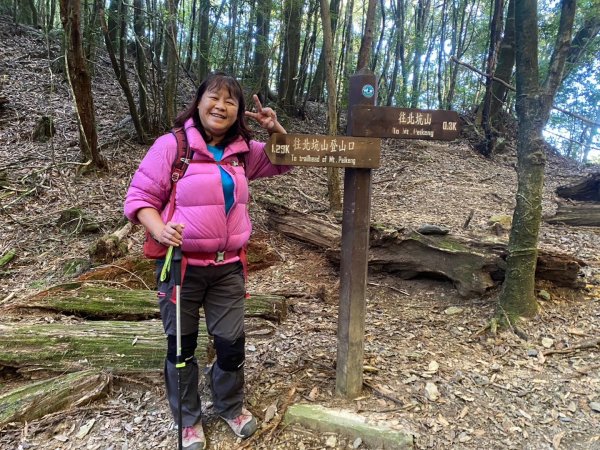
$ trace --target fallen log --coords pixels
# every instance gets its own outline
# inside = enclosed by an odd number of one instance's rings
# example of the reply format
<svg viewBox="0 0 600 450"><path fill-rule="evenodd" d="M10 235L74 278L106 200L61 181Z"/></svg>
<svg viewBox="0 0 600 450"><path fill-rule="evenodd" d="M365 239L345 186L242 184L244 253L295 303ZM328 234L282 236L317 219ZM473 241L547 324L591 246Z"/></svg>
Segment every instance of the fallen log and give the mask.
<svg viewBox="0 0 600 450"><path fill-rule="evenodd" d="M22 375L33 377L40 377L47 373L58 373L78 371L93 368L113 371L118 373L137 372L153 372L162 369L166 347L166 340L160 320L134 322L110 321L100 321L76 323L44 323L28 324L21 322L0 325L0 371L4 368L15 370ZM201 361L205 361L206 349L208 341L205 326L201 321L196 356Z"/></svg>
<svg viewBox="0 0 600 450"><path fill-rule="evenodd" d="M311 215L294 210L285 205L272 196L265 195L253 197L269 212L269 222L273 228L285 235L293 238L310 245L320 248L335 248L340 246L341 236L341 226L337 224L317 218Z"/></svg>
<svg viewBox="0 0 600 450"><path fill-rule="evenodd" d="M26 385L0 395L0 428L11 422L27 422L37 419L54 412L87 404L106 395L111 377L108 373L96 370L86 370L57 376L53 378Z"/></svg>
<svg viewBox="0 0 600 450"><path fill-rule="evenodd" d="M434 235L427 236L414 232L405 236L392 233L371 230L371 245L369 251L369 268L394 274L404 279L409 279L424 276L450 279L461 296L468 297L482 294L502 280L505 262L498 250L491 244L487 249L479 242L470 242L466 240L460 240L448 235L444 236ZM339 264L340 253L338 249L329 249L326 254L333 263Z"/></svg>
<svg viewBox="0 0 600 450"><path fill-rule="evenodd" d="M595 173L572 185L566 186L561 186L556 189L557 196L567 199L583 201L587 201L600 202L600 173Z"/></svg>
<svg viewBox="0 0 600 450"><path fill-rule="evenodd" d="M32 309L56 312L94 320L101 319L136 321L160 317L156 292L147 290L131 290L119 289L100 283L73 282L56 286L33 295L10 305L6 310L14 310L23 311ZM287 314L287 302L284 296L256 293L249 296L245 303L245 314L249 317L258 317L279 322L283 321Z"/></svg>
<svg viewBox="0 0 600 450"><path fill-rule="evenodd" d="M94 263L109 263L118 258L125 256L128 252L127 246L123 239L131 232L133 225L128 221L123 227L110 234L105 235L100 238L90 246L89 251L90 257Z"/></svg>
<svg viewBox="0 0 600 450"><path fill-rule="evenodd" d="M390 272L406 279L422 276L444 277L452 281L462 296L480 295L503 280L508 252L506 243L493 239L486 241L449 235L424 235L409 231L405 232L372 224L370 234L369 269ZM269 197L262 196L257 199L269 214L269 222L275 229L283 234L324 250L332 263L339 266L341 229L339 225L293 210ZM586 263L570 255L553 253L540 249L538 253L538 268L536 272L536 278L550 281L558 286L576 288L583 286L580 270Z"/></svg>
<svg viewBox="0 0 600 450"><path fill-rule="evenodd" d="M591 202L585 203L577 202L572 204L560 203L554 216L545 219L546 222L552 224L563 224L573 226L600 226L600 203L596 202Z"/></svg>
<svg viewBox="0 0 600 450"><path fill-rule="evenodd" d="M108 281L112 283L118 283L123 286L134 289L146 289L150 290L156 288L156 277L155 273L156 267L156 262L139 255L131 255L119 259L110 263L95 267L79 276L76 281Z"/></svg>

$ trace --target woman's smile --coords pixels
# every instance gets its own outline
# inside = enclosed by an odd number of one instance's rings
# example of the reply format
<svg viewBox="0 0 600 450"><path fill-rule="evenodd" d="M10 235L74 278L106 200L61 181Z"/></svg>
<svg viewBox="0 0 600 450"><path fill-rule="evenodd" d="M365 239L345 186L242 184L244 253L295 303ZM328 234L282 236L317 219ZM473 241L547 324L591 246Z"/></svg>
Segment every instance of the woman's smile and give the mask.
<svg viewBox="0 0 600 450"><path fill-rule="evenodd" d="M204 129L212 139L208 144L218 144L222 139L229 129L236 121L239 107L236 99L232 97L229 91L225 86L217 91L213 90L211 91L207 90L203 95L198 105L199 118Z"/></svg>

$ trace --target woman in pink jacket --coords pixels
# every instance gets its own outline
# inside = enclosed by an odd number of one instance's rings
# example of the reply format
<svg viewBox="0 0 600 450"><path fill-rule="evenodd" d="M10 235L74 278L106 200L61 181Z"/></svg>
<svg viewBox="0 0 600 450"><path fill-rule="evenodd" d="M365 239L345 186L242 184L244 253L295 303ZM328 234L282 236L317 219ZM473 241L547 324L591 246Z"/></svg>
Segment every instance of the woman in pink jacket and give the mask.
<svg viewBox="0 0 600 450"><path fill-rule="evenodd" d="M245 281L241 258L243 249L251 234L251 225L248 213L248 180L281 174L289 170L289 166L275 166L270 163L264 151L265 144L251 140L251 133L245 122L245 116L250 117L270 133L286 133L272 108L264 108L255 95L256 112L246 111L242 88L235 79L222 73L214 73L201 83L192 104L175 119L175 127L184 127L187 141L194 154L184 175L177 183L174 211L170 221L164 208L170 198L172 165L177 155L177 140L173 134L166 134L157 139L142 161L132 180L125 201L125 215L134 223L141 223L155 240L165 246L181 246L184 257L184 272L180 298L182 355L186 362L181 374L183 445L184 450L197 450L206 447L201 420L201 407L198 389L198 365L194 355L197 344L200 307L204 308L207 330L213 336L217 358L208 372L215 410L229 425L237 436L246 438L256 431L257 421L244 406L244 375L243 368L245 356L244 313ZM178 400L175 304L171 300L172 281L165 289L159 289L159 302L164 329L167 336L167 354L164 370L168 400L173 414L177 418Z"/></svg>

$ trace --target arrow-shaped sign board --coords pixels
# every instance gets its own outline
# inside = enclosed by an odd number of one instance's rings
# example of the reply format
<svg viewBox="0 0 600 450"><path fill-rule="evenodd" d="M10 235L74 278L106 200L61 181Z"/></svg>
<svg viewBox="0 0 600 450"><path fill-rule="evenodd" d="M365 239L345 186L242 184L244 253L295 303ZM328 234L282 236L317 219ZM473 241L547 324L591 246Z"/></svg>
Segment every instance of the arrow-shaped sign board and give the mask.
<svg viewBox="0 0 600 450"><path fill-rule="evenodd" d="M352 134L356 136L367 136L406 139L453 140L458 137L460 130L459 116L455 111L410 109L390 107L382 107L366 105L355 105L352 110L351 118L352 122Z"/></svg>
<svg viewBox="0 0 600 450"><path fill-rule="evenodd" d="M317 135L291 134L280 134L274 133L270 138L265 147L265 151L271 163L279 165L357 168L378 168L380 164L380 139L376 138Z"/></svg>

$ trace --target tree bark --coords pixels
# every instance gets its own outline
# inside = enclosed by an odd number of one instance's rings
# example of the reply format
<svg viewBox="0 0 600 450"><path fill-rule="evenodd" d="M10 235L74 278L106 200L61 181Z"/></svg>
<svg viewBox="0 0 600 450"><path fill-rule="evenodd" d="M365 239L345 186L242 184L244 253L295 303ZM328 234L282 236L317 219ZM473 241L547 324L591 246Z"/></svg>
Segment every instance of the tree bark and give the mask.
<svg viewBox="0 0 600 450"><path fill-rule="evenodd" d="M566 58L565 67L563 75L563 81L568 77L579 61L590 43L598 34L600 31L600 15L595 14L586 18L584 23L581 29L579 29L572 41Z"/></svg>
<svg viewBox="0 0 600 450"><path fill-rule="evenodd" d="M562 224L572 226L600 226L600 203L581 203L577 202L568 204L560 203L554 216L546 219L546 222L552 224Z"/></svg>
<svg viewBox="0 0 600 450"><path fill-rule="evenodd" d="M11 422L28 422L58 411L85 405L97 399L106 396L111 378L108 373L92 369L61 375L55 377L19 387L0 396L0 429Z"/></svg>
<svg viewBox="0 0 600 450"><path fill-rule="evenodd" d="M502 17L503 13L503 0L494 0L494 7L492 19L490 26L490 40L486 70L489 75L486 79L486 89L482 109L482 124L485 135L483 145L480 145L480 152L485 156L489 158L492 154L495 146L496 138L492 129L491 116L492 88L494 74L495 70L498 47L500 41Z"/></svg>
<svg viewBox="0 0 600 450"><path fill-rule="evenodd" d="M269 77L268 64L268 59L270 51L269 40L270 24L270 20L272 4L272 0L258 0L256 14L256 23L255 27L256 33L256 39L253 63L253 77L255 84L255 90L265 102L268 97L268 81Z"/></svg>
<svg viewBox="0 0 600 450"><path fill-rule="evenodd" d="M131 372L157 372L163 368L166 343L166 339L161 324L156 321L128 322L113 321L96 321L90 322L41 324L11 323L0 324L0 368L12 368L22 374L33 373L57 373L77 371L92 368L113 370L118 373ZM198 347L196 355L203 362L208 341L205 327L201 322Z"/></svg>
<svg viewBox="0 0 600 450"><path fill-rule="evenodd" d="M284 5L284 14L285 24L283 28L283 53L281 71L279 79L279 87L278 92L280 105L289 115L296 115L296 100L294 94L295 93L297 70L300 53L301 19L302 2L298 0L285 0Z"/></svg>
<svg viewBox="0 0 600 450"><path fill-rule="evenodd" d="M93 168L104 169L108 168L106 160L100 154L98 149L96 125L94 107L91 85L91 78L85 64L80 26L80 2L76 0L60 0L61 23L65 32L65 47L66 71L75 102L79 127L80 144L84 162L89 163Z"/></svg>
<svg viewBox="0 0 600 450"><path fill-rule="evenodd" d="M404 0L397 0L395 19L395 39L394 62L388 94L386 105L391 106L394 98L396 95L396 87L397 79L400 68L405 66L404 44L405 46L404 37L404 18L405 20ZM404 86L404 79L402 84Z"/></svg>
<svg viewBox="0 0 600 450"><path fill-rule="evenodd" d="M66 315L71 315L92 320L118 320L137 321L151 319L156 319L160 317L155 291L145 290L129 290L110 287L105 284L92 282L88 276L88 282L74 282L57 286L41 292L16 303L11 304L9 310L25 311L30 310L39 310L56 312ZM252 293L245 303L245 316L250 317L259 317L281 323L287 316L287 303L285 297L267 294Z"/></svg>
<svg viewBox="0 0 600 450"><path fill-rule="evenodd" d="M357 68L357 73L360 69L369 67L369 62L371 55L372 44L373 40L375 17L377 2L376 0L368 0L368 4L367 15L362 39L358 57Z"/></svg>
<svg viewBox="0 0 600 450"><path fill-rule="evenodd" d="M199 80L204 80L207 76L209 72L209 62L210 42L209 27L210 11L211 7L210 0L200 0L200 20L198 38L199 39L198 46L197 64L198 66L197 72Z"/></svg>
<svg viewBox="0 0 600 450"><path fill-rule="evenodd" d="M135 43L136 55L135 53L136 67L136 71L138 82L139 112L141 126L145 133L150 132L150 126L148 106L148 78L146 72L146 53L147 43L145 33L145 24L144 17L142 13L142 0L134 0L134 23Z"/></svg>
<svg viewBox="0 0 600 450"><path fill-rule="evenodd" d="M420 88L422 76L421 69L421 60L423 55L426 36L426 30L429 19L429 16L431 8L431 0L418 0L416 11L415 26L415 42L412 68L413 72L412 81L412 86L410 102L410 108L417 108L420 95Z"/></svg>
<svg viewBox="0 0 600 450"><path fill-rule="evenodd" d="M120 10L118 13L118 21L121 25L118 30L117 40L119 43L119 60L117 61L115 49L110 37L110 32L105 19L104 9L100 8L99 13L100 22L104 37L105 43L110 60L117 79L126 98L129 110L136 132L139 143L145 143L146 139L145 132L142 126L132 92L129 85L125 63L126 27L124 11ZM122 4L122 8L126 7Z"/></svg>
<svg viewBox="0 0 600 450"><path fill-rule="evenodd" d="M323 50L320 54L319 59L308 94L308 99L312 101L320 101L323 97L323 89L326 82L325 73L325 53ZM339 12L339 0L333 0L330 4L330 12L329 16L331 21L332 39L336 32Z"/></svg>
<svg viewBox="0 0 600 450"><path fill-rule="evenodd" d="M325 56L325 61L327 88L328 110L328 135L337 135L337 109L336 104L337 98L336 85L334 77L333 56L332 52L333 36L331 26L329 1L325 0L320 1L323 30L323 45ZM339 169L335 168L327 168L327 182L330 211L341 211L341 198Z"/></svg>
<svg viewBox="0 0 600 450"><path fill-rule="evenodd" d="M171 127L174 121L177 111L177 91L176 91L178 76L178 59L177 36L177 18L178 0L167 0L167 16L165 28L165 62L166 70L165 83L163 93L164 117L164 126Z"/></svg>
<svg viewBox="0 0 600 450"><path fill-rule="evenodd" d="M557 195L563 198L568 199L582 201L589 201L600 202L600 173L596 173L587 177L581 181L572 185L566 186L561 186L556 189Z"/></svg>
<svg viewBox="0 0 600 450"><path fill-rule="evenodd" d="M507 85L511 84L512 75L515 62L515 0L509 0L506 19L504 29L504 35L501 42L495 74L496 78L502 80L507 84L504 84L494 80L492 84L492 94L489 114L493 125L495 118L502 107L506 98L508 91Z"/></svg>
<svg viewBox="0 0 600 450"><path fill-rule="evenodd" d="M519 122L517 152L518 156L517 168L518 182L516 202L508 248L507 272L499 302L498 316L503 320L515 321L520 316L531 317L537 313L538 307L534 294L538 239L542 212L542 195L545 161L544 144L542 130L548 119L550 110L563 73L566 54L570 41L575 9L575 0L563 0L560 25L547 79L542 90L538 78L538 41L537 0L520 0L515 7L516 51L517 113Z"/></svg>

